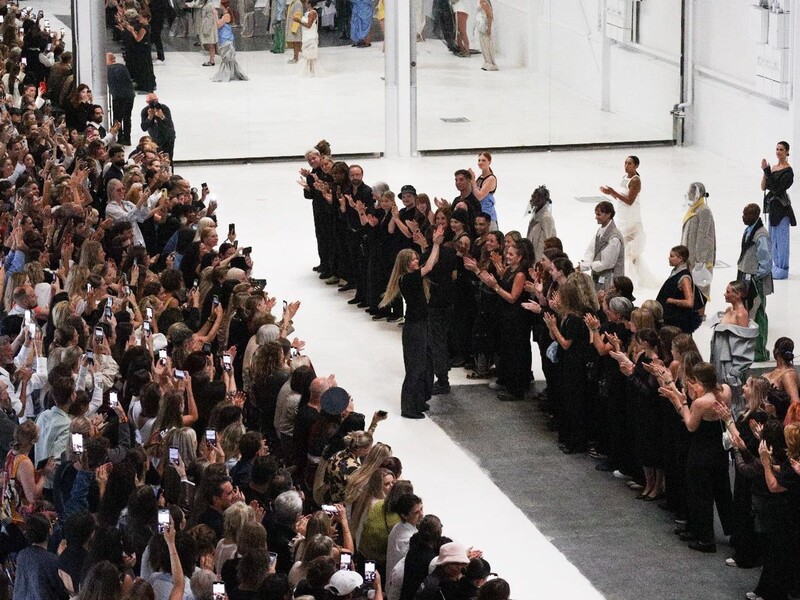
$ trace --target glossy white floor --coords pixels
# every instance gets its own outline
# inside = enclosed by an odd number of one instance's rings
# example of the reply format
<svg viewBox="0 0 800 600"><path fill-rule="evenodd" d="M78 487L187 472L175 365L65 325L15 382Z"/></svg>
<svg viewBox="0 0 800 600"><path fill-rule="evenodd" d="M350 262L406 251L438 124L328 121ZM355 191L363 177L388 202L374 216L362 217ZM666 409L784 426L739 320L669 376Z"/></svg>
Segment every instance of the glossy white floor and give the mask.
<svg viewBox="0 0 800 600"><path fill-rule="evenodd" d="M310 206L294 182L302 161L298 162L178 169L196 185L205 180L219 197L219 223L236 222L241 245L253 245L257 277L267 277L269 293L280 299L300 299L303 304L295 322L319 373L336 373L338 382L354 396L358 409L368 414L383 407L392 415L378 430L378 438L390 444L404 463L404 471L424 500L426 511L441 515L448 536L483 549L495 570L510 580L514 598L561 598L599 598L598 593L501 492L462 449L456 446L431 420L409 421L399 417L399 393L403 372L399 329L391 323L373 323L365 313L344 303L349 296L321 283L310 269L316 262ZM684 192L692 180L705 182L717 221L718 259L734 266L740 248L742 206L760 198L758 152L747 165L723 163L715 155L694 148L637 149L644 189L641 200L648 241L646 257L655 273L666 276L668 248L680 242ZM577 201L575 197L596 196L598 184L619 182L625 151L613 151L496 154L493 167L499 179L498 210L502 230L526 230L525 205L533 188L544 183L551 189L558 232L570 254L580 256L595 230L591 203ZM452 171L474 165L473 156L444 156L402 160L362 160L367 183L385 179L395 191L408 182L432 196L453 196ZM799 336L800 326L792 316L792 297L798 293L798 277L794 273L788 281L778 282L776 294L768 299L772 341L780 335ZM716 269L711 310L723 308L721 289L735 274L734 267ZM707 353L709 333L704 327L697 334L700 347ZM452 373L453 383L467 383L460 368ZM655 295L655 291L637 290L639 301ZM502 444L502 432L483 432ZM334 152L347 141L331 138ZM798 251L796 234L793 242L795 257Z"/></svg>

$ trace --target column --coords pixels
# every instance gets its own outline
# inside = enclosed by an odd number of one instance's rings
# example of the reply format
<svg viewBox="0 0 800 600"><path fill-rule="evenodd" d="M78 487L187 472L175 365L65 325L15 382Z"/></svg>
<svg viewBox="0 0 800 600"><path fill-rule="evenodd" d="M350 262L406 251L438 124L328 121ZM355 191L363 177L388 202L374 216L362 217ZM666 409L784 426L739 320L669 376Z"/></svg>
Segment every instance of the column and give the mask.
<svg viewBox="0 0 800 600"><path fill-rule="evenodd" d="M76 84L83 83L89 85L92 92L94 103L102 107L107 114L109 107L107 84L105 12L104 3L97 0L72 0L72 25L73 33L72 38L76 68Z"/></svg>
<svg viewBox="0 0 800 600"><path fill-rule="evenodd" d="M793 1L788 5L791 12L792 28L792 34L790 44L791 48L790 52L792 56L791 83L791 96L789 103L790 125L791 129L788 140L794 149L796 144L800 144L800 27L800 6L797 2Z"/></svg>
<svg viewBox="0 0 800 600"><path fill-rule="evenodd" d="M385 0L385 156L390 157L408 157L416 154L416 36L412 30L411 3L406 0Z"/></svg>

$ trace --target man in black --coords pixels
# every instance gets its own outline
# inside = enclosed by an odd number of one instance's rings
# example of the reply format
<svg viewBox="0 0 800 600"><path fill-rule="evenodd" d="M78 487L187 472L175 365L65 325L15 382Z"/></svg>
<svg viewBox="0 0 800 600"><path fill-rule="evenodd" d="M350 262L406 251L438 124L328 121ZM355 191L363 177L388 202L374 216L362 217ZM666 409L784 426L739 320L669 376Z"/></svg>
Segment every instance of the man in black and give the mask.
<svg viewBox="0 0 800 600"><path fill-rule="evenodd" d="M107 53L107 74L108 86L112 101L112 111L113 119L122 124L118 141L122 145L131 145L131 118L135 96L134 86L127 67L123 64L117 64L114 53Z"/></svg>
<svg viewBox="0 0 800 600"><path fill-rule="evenodd" d="M480 202L475 196L472 191L472 175L468 170L460 169L454 172L455 186L460 194L453 200L452 207L454 210L460 208L466 210L469 218L468 223L473 224L476 218L481 212L481 207Z"/></svg>
<svg viewBox="0 0 800 600"><path fill-rule="evenodd" d="M174 162L173 157L176 134L169 107L159 102L157 94L150 92L146 98L147 105L141 110L141 129L147 132L148 134L158 146L160 150L166 152L169 156L171 165Z"/></svg>
<svg viewBox="0 0 800 600"><path fill-rule="evenodd" d="M58 62L51 67L47 80L47 91L46 98L50 100L53 106L61 108L60 101L61 92L68 77L73 74L72 62L73 54L68 51L64 51L60 56Z"/></svg>
<svg viewBox="0 0 800 600"><path fill-rule="evenodd" d="M222 539L224 532L224 519L223 512L237 500L234 488L230 479L226 477L219 477L217 481L213 482L208 489L208 498L209 508L199 516L198 523L207 525L214 531L218 539Z"/></svg>
<svg viewBox="0 0 800 600"><path fill-rule="evenodd" d="M108 183L111 179L123 180L124 171L123 170L126 164L125 151L122 145L115 144L110 147L108 151L108 157L109 165L104 174L103 179L103 190L105 190Z"/></svg>
<svg viewBox="0 0 800 600"><path fill-rule="evenodd" d="M359 202L366 207L371 207L373 200L371 187L363 183L363 169L358 165L352 165L349 169L350 185L343 190L344 204L340 203L340 218L344 218L347 223L347 245L349 268L349 275L346 286L339 287L339 291L357 290L355 298L349 301L350 304L358 304L366 299L366 261L362 247L364 240L364 228L361 223L359 213L355 204Z"/></svg>
<svg viewBox="0 0 800 600"><path fill-rule="evenodd" d="M483 246L491 230L491 216L485 212L481 212L475 217L474 221L475 239L472 244L471 253L472 257L476 260L480 259Z"/></svg>
<svg viewBox="0 0 800 600"><path fill-rule="evenodd" d="M334 274L335 248L334 228L329 219L329 207L327 202L320 191L315 188L315 182L326 180L326 175L323 171L321 165L322 155L317 149L311 149L304 155L311 169L301 169L300 174L304 179L304 198L312 200L312 210L320 264L313 269L319 273L319 279L328 279Z"/></svg>

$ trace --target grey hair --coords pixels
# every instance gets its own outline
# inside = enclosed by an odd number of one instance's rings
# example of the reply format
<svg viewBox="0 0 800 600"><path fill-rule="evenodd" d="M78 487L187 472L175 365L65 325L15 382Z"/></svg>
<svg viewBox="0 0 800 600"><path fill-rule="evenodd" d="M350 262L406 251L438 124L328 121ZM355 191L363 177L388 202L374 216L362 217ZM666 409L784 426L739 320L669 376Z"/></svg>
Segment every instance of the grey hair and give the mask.
<svg viewBox="0 0 800 600"><path fill-rule="evenodd" d="M689 187L690 192L690 196L693 202L695 202L701 198L706 197L709 195L706 191L704 184L699 182L692 182Z"/></svg>
<svg viewBox="0 0 800 600"><path fill-rule="evenodd" d="M389 185L385 182L379 181L374 183L371 187L373 192L381 196L385 192L390 190Z"/></svg>
<svg viewBox="0 0 800 600"><path fill-rule="evenodd" d="M196 600L213 600L213 583L217 580L215 573L207 569L203 569L194 572L190 581L190 589Z"/></svg>
<svg viewBox="0 0 800 600"><path fill-rule="evenodd" d="M274 508L276 519L280 522L287 524L294 524L297 518L302 512L303 505L301 496L296 490L289 490L278 495L274 502Z"/></svg>
<svg viewBox="0 0 800 600"><path fill-rule="evenodd" d="M280 335L280 330L278 326L274 324L265 324L259 328L256 334L256 341L259 346L272 341L276 341Z"/></svg>
<svg viewBox="0 0 800 600"><path fill-rule="evenodd" d="M322 156L321 152L317 149L316 148L312 148L312 149L307 150L305 154L304 153L305 158L309 158L308 157L313 155Z"/></svg>
<svg viewBox="0 0 800 600"><path fill-rule="evenodd" d="M630 320L632 311L633 311L634 307L632 303L628 298L620 296L616 296L608 302L609 309L617 313L625 320Z"/></svg>

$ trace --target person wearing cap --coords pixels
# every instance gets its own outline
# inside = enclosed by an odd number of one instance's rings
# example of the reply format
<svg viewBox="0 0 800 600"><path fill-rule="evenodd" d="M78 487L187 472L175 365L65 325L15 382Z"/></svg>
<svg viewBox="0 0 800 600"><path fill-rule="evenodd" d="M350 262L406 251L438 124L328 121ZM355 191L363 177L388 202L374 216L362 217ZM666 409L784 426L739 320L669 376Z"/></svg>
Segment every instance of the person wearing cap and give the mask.
<svg viewBox="0 0 800 600"><path fill-rule="evenodd" d="M581 265L581 269L589 272L595 284L595 289L609 291L614 277L624 275L625 269L625 261L624 238L614 222L615 210L614 205L607 201L601 201L594 207L595 218L599 226L596 235L587 248Z"/></svg>
<svg viewBox="0 0 800 600"><path fill-rule="evenodd" d="M347 600L354 598L356 591L363 585L364 581L361 575L355 571L345 570L337 570L330 579L329 583L325 586L325 590L329 592L330 596L334 598ZM376 570L374 583L375 595L373 600L382 600L383 597L381 589L379 576Z"/></svg>
<svg viewBox="0 0 800 600"><path fill-rule="evenodd" d="M466 549L463 545L456 542L450 542L442 545L439 550L439 555L432 564L435 568L422 583L414 598L418 600L440 600L445 597L444 591L455 586L462 576L462 570L471 562Z"/></svg>

